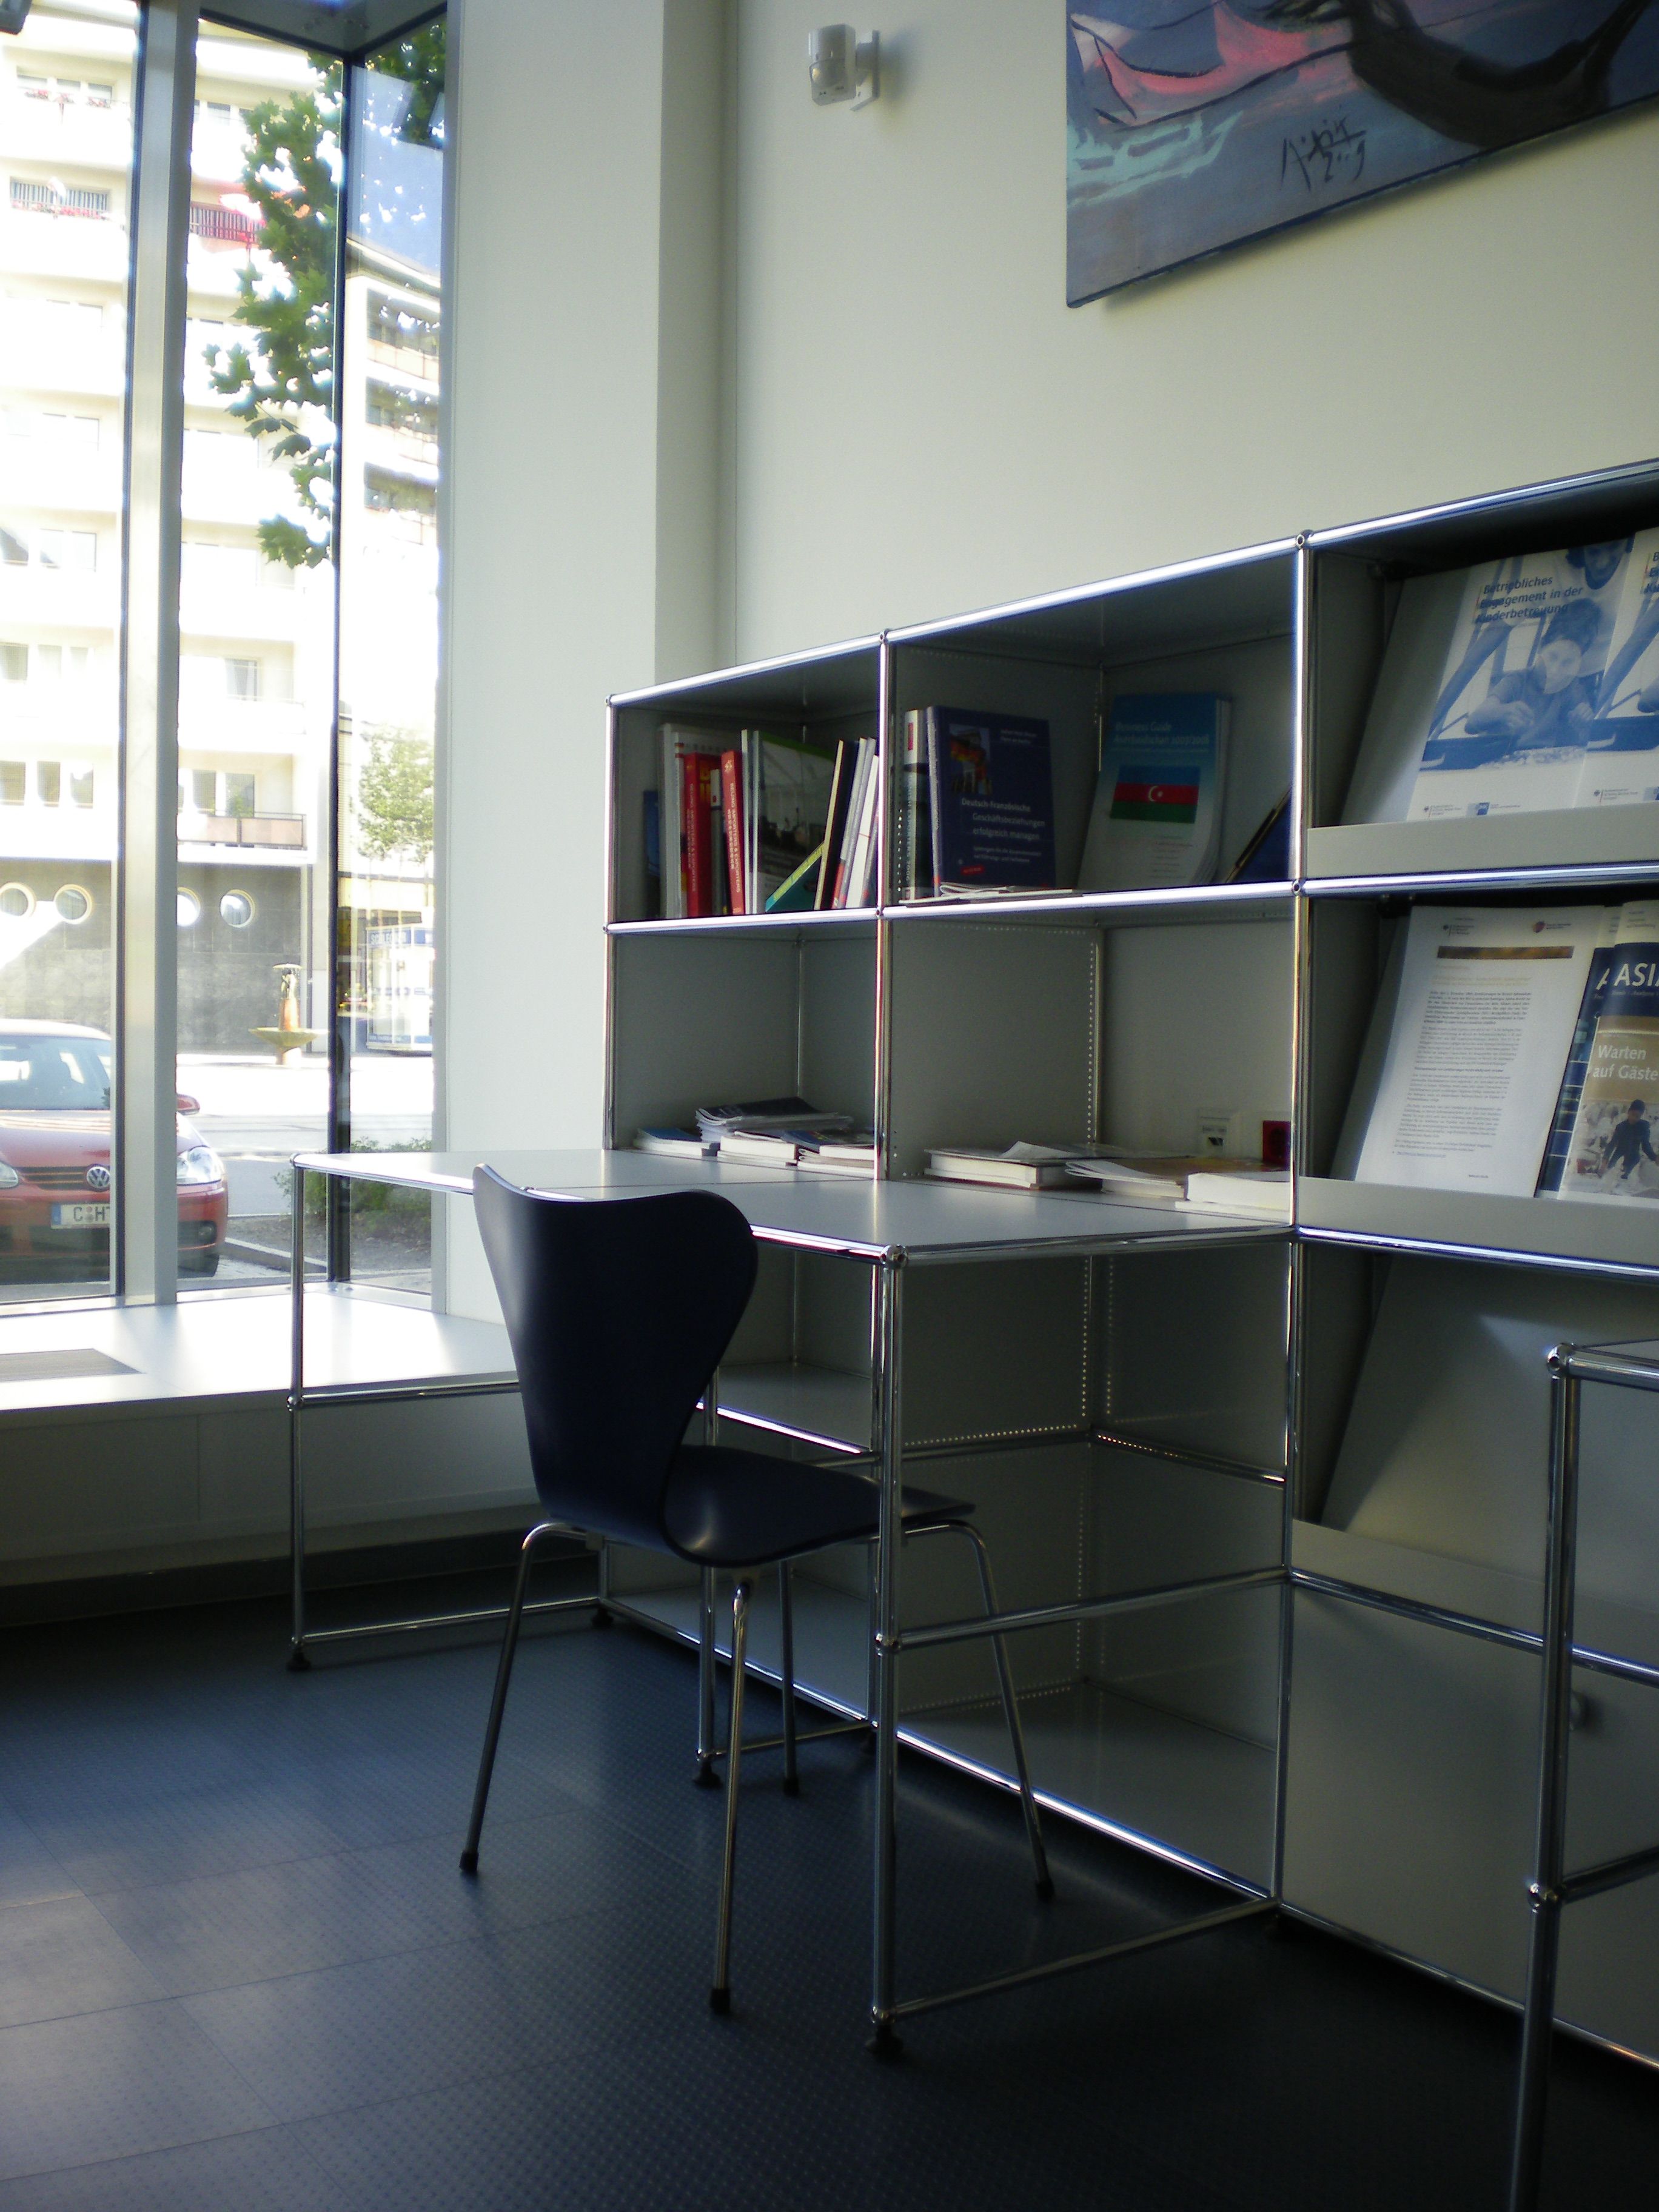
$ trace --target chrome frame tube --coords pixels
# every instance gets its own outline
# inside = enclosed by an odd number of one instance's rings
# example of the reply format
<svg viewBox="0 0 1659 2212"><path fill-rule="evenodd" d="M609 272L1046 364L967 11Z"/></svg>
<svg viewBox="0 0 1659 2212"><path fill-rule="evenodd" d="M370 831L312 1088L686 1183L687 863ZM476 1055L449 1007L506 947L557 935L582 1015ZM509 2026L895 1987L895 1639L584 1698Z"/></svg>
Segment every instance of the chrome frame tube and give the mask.
<svg viewBox="0 0 1659 2212"><path fill-rule="evenodd" d="M1508 2203L1510 2212L1534 2212L1538 2204L1553 2026L1567 1808L1578 1483L1579 1382L1566 1370L1559 1350L1551 1353L1551 1458L1546 1568L1544 1653L1534 1878L1528 1890L1531 1917Z"/></svg>
<svg viewBox="0 0 1659 2212"><path fill-rule="evenodd" d="M699 1571L698 1712L696 1781L702 1786L711 1786L716 1782L712 1762L715 1756L715 1634L714 1614L715 1594L714 1570L705 1567Z"/></svg>
<svg viewBox="0 0 1659 2212"><path fill-rule="evenodd" d="M732 1606L732 1667L730 1705L730 1726L721 1880L717 1920L714 1966L709 1996L710 2008L720 2014L730 2010L730 1947L742 1739L748 1613L750 1593L750 1583L740 1577L734 1586Z"/></svg>
<svg viewBox="0 0 1659 2212"><path fill-rule="evenodd" d="M1121 1614L1206 1596L1279 1585L1287 1579L1284 1568L1275 1565L1098 1598L1067 1601L1056 1605L909 1628L895 1633L896 1649L921 1649L1057 1626L1114 1614Z"/></svg>
<svg viewBox="0 0 1659 2212"><path fill-rule="evenodd" d="M873 1840L871 2021L873 2048L884 2052L896 2048L894 2019L896 1958L896 1674L898 1656L898 1578L902 1528L902 1255L893 1255L884 1260L878 1274L878 1326L880 1381L878 1444L881 1461L881 1492L875 1559L875 1636L877 1797Z"/></svg>
<svg viewBox="0 0 1659 2212"><path fill-rule="evenodd" d="M792 1563L787 1559L778 1562L780 1623L780 1655L781 1681L781 1740L784 1754L783 1788L787 1794L796 1795L799 1788L797 1744Z"/></svg>
<svg viewBox="0 0 1659 2212"><path fill-rule="evenodd" d="M553 1530L557 1524L544 1522L535 1525L523 1539L513 1596L507 1620L465 1843L459 1863L463 1872L474 1875L477 1869L478 1847L503 1717L508 1686L525 1608L525 1599L534 1547L539 1538Z"/></svg>
<svg viewBox="0 0 1659 2212"><path fill-rule="evenodd" d="M305 1522L302 1445L302 1411L304 1401L304 1232L306 1170L295 1161L293 1166L291 1235L291 1375L288 1405L289 1423L291 1626L289 1665L290 1670L301 1671L308 1665L304 1649L306 1638Z"/></svg>
<svg viewBox="0 0 1659 2212"><path fill-rule="evenodd" d="M1141 1936L1066 1956L957 1989L904 2001L894 2008L894 2017L906 2017L996 1994L1144 1951L1164 1947L1233 1923L1277 1910L1273 1899L1263 1898L1224 1908Z"/></svg>
<svg viewBox="0 0 1659 2212"><path fill-rule="evenodd" d="M1054 1894L1054 1884L1048 1862L1038 1810L1034 1798L1024 1732L1012 1674L1006 1637L997 1633L991 1639L1000 1690L1014 1760L1020 1803L1033 1863L1035 1883L1039 1895L1048 1899ZM987 1548L981 1532L969 1522L961 1521L948 1524L969 1542L975 1559L987 1620L995 1620L998 1612L994 1578Z"/></svg>

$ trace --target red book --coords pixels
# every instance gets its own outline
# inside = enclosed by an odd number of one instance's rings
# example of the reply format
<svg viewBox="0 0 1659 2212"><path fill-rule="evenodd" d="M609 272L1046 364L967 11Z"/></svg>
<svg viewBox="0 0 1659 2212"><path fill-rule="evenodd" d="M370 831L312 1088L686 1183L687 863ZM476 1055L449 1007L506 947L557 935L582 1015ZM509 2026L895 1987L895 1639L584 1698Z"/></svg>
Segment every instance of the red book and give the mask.
<svg viewBox="0 0 1659 2212"><path fill-rule="evenodd" d="M720 773L717 757L704 752L684 755L682 763L683 818L686 841L687 916L693 918L708 917L714 915L714 876L712 844L714 778Z"/></svg>
<svg viewBox="0 0 1659 2212"><path fill-rule="evenodd" d="M740 756L735 750L726 750L720 755L720 773L726 849L730 910L735 915L746 912L743 820L740 787Z"/></svg>

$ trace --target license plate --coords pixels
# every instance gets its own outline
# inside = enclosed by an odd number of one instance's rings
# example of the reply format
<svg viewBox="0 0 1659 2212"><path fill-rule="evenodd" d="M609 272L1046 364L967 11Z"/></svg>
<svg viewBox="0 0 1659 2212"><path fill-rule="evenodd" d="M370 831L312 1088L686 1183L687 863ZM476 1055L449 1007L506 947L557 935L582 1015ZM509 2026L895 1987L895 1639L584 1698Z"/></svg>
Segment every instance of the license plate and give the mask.
<svg viewBox="0 0 1659 2212"><path fill-rule="evenodd" d="M110 1203L106 1201L56 1203L52 1207L52 1225L55 1228L80 1228L108 1227L110 1219Z"/></svg>

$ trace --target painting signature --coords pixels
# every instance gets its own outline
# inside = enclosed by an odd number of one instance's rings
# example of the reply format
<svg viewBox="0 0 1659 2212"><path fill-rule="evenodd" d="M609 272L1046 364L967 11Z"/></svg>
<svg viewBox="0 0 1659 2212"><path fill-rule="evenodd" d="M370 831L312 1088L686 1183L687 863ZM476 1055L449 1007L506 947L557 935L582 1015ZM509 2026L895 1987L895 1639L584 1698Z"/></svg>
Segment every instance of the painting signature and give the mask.
<svg viewBox="0 0 1659 2212"><path fill-rule="evenodd" d="M1364 128L1353 129L1344 116L1332 123L1321 125L1284 138L1281 151L1281 184L1289 184L1297 175L1309 192L1332 185L1356 184L1364 175L1366 134Z"/></svg>

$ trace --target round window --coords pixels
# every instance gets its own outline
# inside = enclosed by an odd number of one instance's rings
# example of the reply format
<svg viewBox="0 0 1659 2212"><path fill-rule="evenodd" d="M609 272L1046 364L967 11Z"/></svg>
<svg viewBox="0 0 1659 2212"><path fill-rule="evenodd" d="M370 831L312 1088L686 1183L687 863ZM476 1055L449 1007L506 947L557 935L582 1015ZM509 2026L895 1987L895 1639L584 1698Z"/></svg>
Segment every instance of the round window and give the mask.
<svg viewBox="0 0 1659 2212"><path fill-rule="evenodd" d="M219 913L223 921L233 928L246 928L255 917L254 902L250 895L240 891L230 891L223 895L219 903Z"/></svg>
<svg viewBox="0 0 1659 2212"><path fill-rule="evenodd" d="M177 926L182 929L191 927L199 921L202 910L200 901L195 894L187 890L179 890L177 895Z"/></svg>
<svg viewBox="0 0 1659 2212"><path fill-rule="evenodd" d="M54 909L64 922L74 925L84 922L93 912L93 903L90 895L81 886L71 884L60 888L53 901Z"/></svg>
<svg viewBox="0 0 1659 2212"><path fill-rule="evenodd" d="M33 913L36 903L34 895L27 886L15 882L0 885L0 916L14 919L25 919Z"/></svg>

